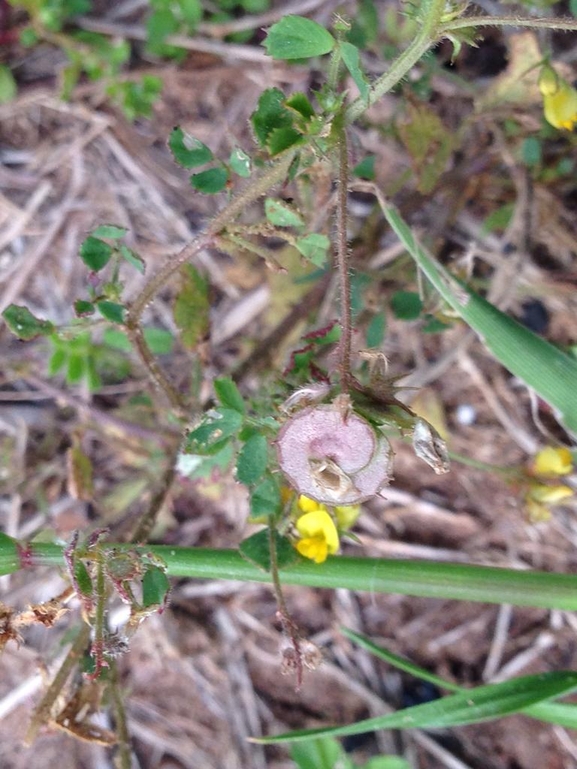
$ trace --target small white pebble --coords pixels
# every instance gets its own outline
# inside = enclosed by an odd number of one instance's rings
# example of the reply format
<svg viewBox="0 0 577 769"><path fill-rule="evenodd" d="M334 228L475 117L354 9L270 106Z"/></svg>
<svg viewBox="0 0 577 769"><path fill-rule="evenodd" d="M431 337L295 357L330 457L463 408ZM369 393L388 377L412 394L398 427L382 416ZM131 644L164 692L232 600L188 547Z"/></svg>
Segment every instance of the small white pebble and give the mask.
<svg viewBox="0 0 577 769"><path fill-rule="evenodd" d="M476 409L472 405L468 404L460 404L455 411L455 419L457 423L464 426L468 426L474 424L476 420L477 416Z"/></svg>

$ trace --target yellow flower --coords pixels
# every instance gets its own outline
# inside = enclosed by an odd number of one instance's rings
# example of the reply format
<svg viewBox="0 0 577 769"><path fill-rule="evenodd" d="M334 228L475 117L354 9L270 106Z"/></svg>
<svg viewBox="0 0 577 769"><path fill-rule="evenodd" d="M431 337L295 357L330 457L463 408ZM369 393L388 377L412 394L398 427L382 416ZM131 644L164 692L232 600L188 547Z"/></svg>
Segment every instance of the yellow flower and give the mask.
<svg viewBox="0 0 577 769"><path fill-rule="evenodd" d="M301 555L318 563L324 562L329 554L335 554L339 548L339 538L336 526L326 509L319 509L306 513L297 519L296 528L301 538L296 544L296 548Z"/></svg>
<svg viewBox="0 0 577 769"><path fill-rule="evenodd" d="M577 90L570 85L565 79L561 78L551 66L547 64L543 66L539 80L539 88L543 96L545 118L553 127L572 131L577 121Z"/></svg>
<svg viewBox="0 0 577 769"><path fill-rule="evenodd" d="M573 459L570 450L566 448L554 448L549 446L541 450L536 454L533 465L533 472L537 475L545 477L553 477L566 475L572 472L573 466Z"/></svg>

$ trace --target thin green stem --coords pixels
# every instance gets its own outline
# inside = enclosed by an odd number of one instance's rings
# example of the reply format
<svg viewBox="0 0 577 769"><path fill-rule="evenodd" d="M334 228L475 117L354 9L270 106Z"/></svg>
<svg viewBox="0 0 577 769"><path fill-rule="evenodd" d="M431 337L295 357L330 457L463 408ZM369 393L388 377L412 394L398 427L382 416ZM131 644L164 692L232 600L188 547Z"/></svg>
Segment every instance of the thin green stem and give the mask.
<svg viewBox="0 0 577 769"><path fill-rule="evenodd" d="M449 456L451 460L470 467L492 473L496 473L509 477L520 476L520 478L523 474L519 467L506 467L483 462L470 457L449 451Z"/></svg>
<svg viewBox="0 0 577 769"><path fill-rule="evenodd" d="M414 39L392 64L388 70L371 85L367 102L359 96L347 109L345 115L345 124L351 124L357 119L373 104L400 82L421 58L443 35L438 34L440 23L445 7L445 0L429 0L420 4L421 17L419 31Z"/></svg>
<svg viewBox="0 0 577 769"><path fill-rule="evenodd" d="M104 567L104 558L107 556L103 554L97 561L95 614L93 623L94 633L94 637L92 647L92 654L94 662L94 669L90 677L94 680L98 678L102 670L107 664L104 659L104 642L105 634L107 594Z"/></svg>
<svg viewBox="0 0 577 769"><path fill-rule="evenodd" d="M445 35L450 32L460 29L488 26L511 26L538 29L546 29L568 31L577 31L577 21L569 19L527 19L515 17L509 17L473 16L471 17L463 17L440 25L438 29L440 34Z"/></svg>
<svg viewBox="0 0 577 769"><path fill-rule="evenodd" d="M327 73L327 86L330 91L336 92L338 87L339 73L341 61L341 53L338 44L333 50L330 57Z"/></svg>

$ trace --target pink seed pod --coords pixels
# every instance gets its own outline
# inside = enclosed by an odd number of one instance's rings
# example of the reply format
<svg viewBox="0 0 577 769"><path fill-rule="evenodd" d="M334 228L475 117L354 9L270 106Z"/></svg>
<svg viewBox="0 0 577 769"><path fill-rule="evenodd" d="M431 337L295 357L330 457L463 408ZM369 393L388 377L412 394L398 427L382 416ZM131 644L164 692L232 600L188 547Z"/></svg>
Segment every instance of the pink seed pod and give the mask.
<svg viewBox="0 0 577 769"><path fill-rule="evenodd" d="M292 485L298 492L323 504L334 505L353 505L372 497L391 481L392 450L386 438L375 430L366 420L353 412L344 413L340 404L326 404L303 409L288 420L281 429L277 441L277 450L280 467Z"/></svg>

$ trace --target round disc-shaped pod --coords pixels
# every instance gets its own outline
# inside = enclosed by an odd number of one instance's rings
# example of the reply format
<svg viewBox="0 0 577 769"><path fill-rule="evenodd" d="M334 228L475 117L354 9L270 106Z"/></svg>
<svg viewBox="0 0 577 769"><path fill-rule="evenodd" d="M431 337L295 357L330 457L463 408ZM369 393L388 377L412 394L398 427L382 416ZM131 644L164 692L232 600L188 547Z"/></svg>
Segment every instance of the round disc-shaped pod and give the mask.
<svg viewBox="0 0 577 769"><path fill-rule="evenodd" d="M391 448L385 437L381 435L363 418L353 412L344 413L336 404L326 404L303 409L288 420L281 429L277 441L277 450L280 466L293 487L300 493L324 504L335 505L350 505L359 503L373 496L389 483L391 475Z"/></svg>

